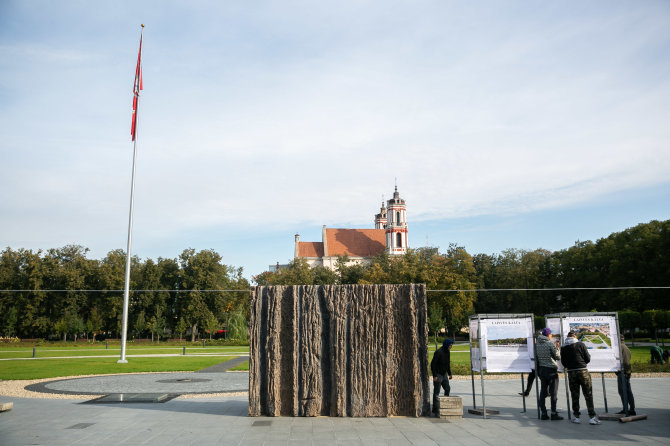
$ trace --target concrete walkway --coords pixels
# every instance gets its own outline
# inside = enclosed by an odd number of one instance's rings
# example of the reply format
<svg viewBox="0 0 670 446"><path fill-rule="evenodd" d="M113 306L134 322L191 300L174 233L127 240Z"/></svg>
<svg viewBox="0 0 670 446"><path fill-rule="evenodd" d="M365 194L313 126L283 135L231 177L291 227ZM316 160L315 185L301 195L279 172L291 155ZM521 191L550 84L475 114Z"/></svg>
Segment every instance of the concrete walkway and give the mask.
<svg viewBox="0 0 670 446"><path fill-rule="evenodd" d="M367 445L528 445L561 444L568 445L657 444L670 445L670 378L639 378L632 382L639 413L647 413L650 419L631 423L604 421L598 426L576 425L566 421L538 421L534 400L528 400L528 412L521 413L522 400L518 395L519 380L486 380L486 395L487 407L500 410L501 414L485 420L478 416L465 414L463 420L447 422L432 418L335 418L247 417L247 396L213 397L190 399L177 398L164 403L90 404L69 400L10 398L15 403L12 411L0 413L0 441L1 445L151 445ZM452 396L463 396L465 409L472 407L471 381L452 381ZM615 379L605 379L610 412L617 412L620 408ZM142 388L139 377L150 376L155 381L165 379L165 374L150 375L126 375L125 390ZM48 385L53 389L67 385L80 391L94 383L80 379ZM594 391L597 412L604 412L601 379L594 379ZM559 406L565 416L565 390L561 381ZM248 379L247 373L219 373L238 376L244 381ZM204 374L187 374L192 378L201 378ZM97 385L105 385L101 376ZM114 381L118 377L104 377Z"/></svg>

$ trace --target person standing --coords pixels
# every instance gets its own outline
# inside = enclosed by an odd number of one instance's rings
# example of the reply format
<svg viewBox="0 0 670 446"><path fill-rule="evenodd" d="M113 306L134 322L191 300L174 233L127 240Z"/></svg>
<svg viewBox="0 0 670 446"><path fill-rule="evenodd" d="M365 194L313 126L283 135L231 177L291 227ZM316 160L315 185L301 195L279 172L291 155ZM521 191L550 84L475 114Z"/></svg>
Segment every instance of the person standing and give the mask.
<svg viewBox="0 0 670 446"><path fill-rule="evenodd" d="M573 415L571 422L580 424L580 408L579 404L580 394L580 387L585 399L589 416L589 424L594 425L601 424L595 413L593 400L591 376L586 366L590 361L590 355L585 345L576 338L574 331L570 331L561 350L562 364L568 372L568 380L571 396Z"/></svg>
<svg viewBox="0 0 670 446"><path fill-rule="evenodd" d="M621 342L622 362L623 370L617 372L618 392L622 400L623 410L619 412L619 414L636 415L634 398L630 384L630 380L632 371L631 364L631 352L624 342L624 337L622 334L620 338ZM623 388L625 382L626 399L624 401L624 390Z"/></svg>
<svg viewBox="0 0 670 446"><path fill-rule="evenodd" d="M528 375L525 391L520 392L519 395L526 397L528 397L532 388L534 382L536 378L536 372L534 367Z"/></svg>
<svg viewBox="0 0 670 446"><path fill-rule="evenodd" d="M450 339L445 339L441 348L435 352L430 365L434 383L433 404L432 412L439 415L439 398L440 388L443 388L445 396L450 396L450 386L449 381L452 377L450 366L450 351L453 346L454 341Z"/></svg>
<svg viewBox="0 0 670 446"><path fill-rule="evenodd" d="M557 361L561 359L560 353L557 349L555 344L552 340L552 333L550 328L544 328L541 335L537 337L536 352L538 363L538 373L541 388L540 395L541 420L563 420L562 416L558 415L556 408L559 382L558 369ZM551 410L551 417L548 416L545 402L548 395L550 396Z"/></svg>

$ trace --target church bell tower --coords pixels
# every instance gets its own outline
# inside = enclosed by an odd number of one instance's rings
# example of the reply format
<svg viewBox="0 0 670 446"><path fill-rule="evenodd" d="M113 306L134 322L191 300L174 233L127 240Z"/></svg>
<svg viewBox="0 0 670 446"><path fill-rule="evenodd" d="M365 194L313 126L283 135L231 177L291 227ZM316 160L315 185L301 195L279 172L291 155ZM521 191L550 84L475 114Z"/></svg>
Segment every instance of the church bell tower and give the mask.
<svg viewBox="0 0 670 446"><path fill-rule="evenodd" d="M408 247L406 215L406 205L405 200L400 198L396 184L394 193L392 199L388 200L387 205L386 240L386 246L387 252L391 255L400 255L405 253Z"/></svg>
<svg viewBox="0 0 670 446"><path fill-rule="evenodd" d="M387 211L384 202L382 198L382 204L380 209L380 213L376 214L375 217L375 229L385 229L387 224Z"/></svg>

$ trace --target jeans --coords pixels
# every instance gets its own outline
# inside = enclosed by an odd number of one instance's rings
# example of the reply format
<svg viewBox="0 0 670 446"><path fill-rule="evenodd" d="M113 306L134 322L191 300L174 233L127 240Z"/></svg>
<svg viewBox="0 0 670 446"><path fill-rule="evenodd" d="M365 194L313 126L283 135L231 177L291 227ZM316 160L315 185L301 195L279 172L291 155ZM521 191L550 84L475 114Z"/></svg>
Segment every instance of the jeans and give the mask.
<svg viewBox="0 0 670 446"><path fill-rule="evenodd" d="M618 392L621 398L622 403L624 411L631 411L635 410L635 404L630 382L631 375L629 374L618 373L618 381L617 379L618 387ZM628 407L624 404L622 380L624 380L625 378L626 392Z"/></svg>
<svg viewBox="0 0 670 446"><path fill-rule="evenodd" d="M440 391L441 386L444 390L445 397L450 395L450 387L449 380L447 375L441 375L437 374L437 381L433 382L434 386L433 401L433 412L436 413L440 410L438 409L439 405L439 401L438 399Z"/></svg>
<svg viewBox="0 0 670 446"><path fill-rule="evenodd" d="M533 386L533 382L535 381L536 377L536 373L535 369L532 369L530 373L528 374L526 387L524 392L529 394Z"/></svg>
<svg viewBox="0 0 670 446"><path fill-rule="evenodd" d="M545 367L539 367L540 389L540 408L543 415L547 413L545 402L547 396L550 395L551 412L556 413L557 398L558 393L559 379L557 369Z"/></svg>
<svg viewBox="0 0 670 446"><path fill-rule="evenodd" d="M572 410L575 417L580 417L580 411L579 400L580 398L580 387L586 402L589 417L594 418L596 414L594 407L591 376L587 369L568 371L569 390L570 389L572 405Z"/></svg>

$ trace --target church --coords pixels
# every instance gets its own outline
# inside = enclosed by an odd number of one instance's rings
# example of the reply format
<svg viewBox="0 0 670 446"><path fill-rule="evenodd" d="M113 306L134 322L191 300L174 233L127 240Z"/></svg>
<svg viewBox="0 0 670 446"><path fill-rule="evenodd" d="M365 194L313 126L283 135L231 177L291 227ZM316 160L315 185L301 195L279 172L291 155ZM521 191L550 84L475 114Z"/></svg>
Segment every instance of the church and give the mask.
<svg viewBox="0 0 670 446"><path fill-rule="evenodd" d="M302 258L312 267L321 266L334 270L339 256L347 255L349 259L349 264L357 263L362 264L370 262L371 258L385 251L390 255L401 255L405 253L408 247L408 232L406 218L406 202L400 196L396 185L393 198L382 204L380 211L374 218L375 229L355 229L327 228L325 224L322 229L322 242L301 242L299 234L295 234L295 259Z"/></svg>

